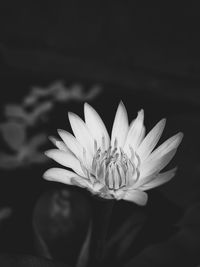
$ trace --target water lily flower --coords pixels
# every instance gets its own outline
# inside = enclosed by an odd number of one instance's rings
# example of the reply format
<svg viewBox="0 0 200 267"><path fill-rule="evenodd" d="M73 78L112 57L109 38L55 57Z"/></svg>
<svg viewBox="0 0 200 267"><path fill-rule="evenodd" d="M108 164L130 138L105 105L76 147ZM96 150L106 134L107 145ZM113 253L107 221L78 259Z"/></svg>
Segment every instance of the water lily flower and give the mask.
<svg viewBox="0 0 200 267"><path fill-rule="evenodd" d="M102 120L98 114L89 104L85 103L84 108L85 123L80 117L73 113L69 112L68 116L74 136L68 132L63 130L58 130L58 133L62 140L54 138L51 139L57 148L46 151L45 154L60 164L70 169L58 168L52 168L46 171L43 177L48 180L61 182L70 185L74 185L86 188L94 194L106 199L113 199L130 201L140 205L145 205L148 197L145 191L163 184L171 179L175 174L176 168L160 173L160 172L171 160L174 156L183 136L181 132L171 137L155 149L164 129L166 120L164 119L158 122L152 130L145 136L144 115L144 111L140 110L135 120L129 125L127 112L124 104L120 101L115 117L110 138L106 128Z"/></svg>

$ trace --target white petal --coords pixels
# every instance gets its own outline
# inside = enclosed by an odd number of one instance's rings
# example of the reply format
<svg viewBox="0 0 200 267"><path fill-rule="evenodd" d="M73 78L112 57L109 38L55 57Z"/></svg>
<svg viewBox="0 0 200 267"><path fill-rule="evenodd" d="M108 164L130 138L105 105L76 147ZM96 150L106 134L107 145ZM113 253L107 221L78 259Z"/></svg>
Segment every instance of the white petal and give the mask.
<svg viewBox="0 0 200 267"><path fill-rule="evenodd" d="M60 164L64 166L72 169L78 174L82 176L85 176L83 172L79 161L73 154L62 151L58 149L52 149L47 151L46 150L45 155L46 155L50 158L51 158Z"/></svg>
<svg viewBox="0 0 200 267"><path fill-rule="evenodd" d="M164 129L166 123L166 119L163 119L157 123L153 129L149 132L140 145L137 151L137 153L142 161L144 161L150 154L157 144L161 136Z"/></svg>
<svg viewBox="0 0 200 267"><path fill-rule="evenodd" d="M86 150L86 152L90 154L92 158L94 151L94 140L86 125L80 117L73 113L69 112L68 114L71 127L75 136L78 141Z"/></svg>
<svg viewBox="0 0 200 267"><path fill-rule="evenodd" d="M148 176L160 171L169 163L174 156L176 152L176 149L174 149L163 156L154 158L150 158L150 159L145 161L140 167L140 178L138 179L144 179L144 177Z"/></svg>
<svg viewBox="0 0 200 267"><path fill-rule="evenodd" d="M142 110L138 112L138 116L137 117L131 125L130 125L126 141L124 146L124 150L130 157L130 146L135 150L137 148L139 141L140 139L141 141L141 136L144 132L143 126L144 127L143 123L144 119L144 111Z"/></svg>
<svg viewBox="0 0 200 267"><path fill-rule="evenodd" d="M78 186L84 188L88 188L86 189L90 190L92 189L92 185L89 180L86 179L82 177L72 177L71 181L72 185Z"/></svg>
<svg viewBox="0 0 200 267"><path fill-rule="evenodd" d="M128 201L133 202L139 205L146 205L148 199L148 195L144 192L139 190L131 190L126 192L124 197L123 198L123 199Z"/></svg>
<svg viewBox="0 0 200 267"><path fill-rule="evenodd" d="M176 172L177 168L173 168L175 169L172 169L166 172L158 174L156 177L156 178L140 187L141 190L148 190L152 188L157 187L167 182L173 178Z"/></svg>
<svg viewBox="0 0 200 267"><path fill-rule="evenodd" d="M52 136L50 136L49 139L58 149L68 152L70 152L66 145L64 144L65 143Z"/></svg>
<svg viewBox="0 0 200 267"><path fill-rule="evenodd" d="M126 194L124 190L120 189L115 191L114 190L113 195L116 200L120 200L124 198L125 194Z"/></svg>
<svg viewBox="0 0 200 267"><path fill-rule="evenodd" d="M110 146L110 139L106 128L101 118L94 108L93 108L87 103L84 104L84 109L85 121L87 126L93 137L97 142L99 148L102 144L102 136L103 138L104 136L106 149Z"/></svg>
<svg viewBox="0 0 200 267"><path fill-rule="evenodd" d="M43 175L43 178L47 180L59 182L70 185L78 185L75 183L79 183L81 186L82 187L88 187L88 181L82 177L73 172L70 171L65 169L59 168L50 168L52 169L48 169Z"/></svg>
<svg viewBox="0 0 200 267"><path fill-rule="evenodd" d="M136 144L135 145L135 149L136 151L143 140L145 136L146 130L145 126L143 125L140 136L139 137Z"/></svg>
<svg viewBox="0 0 200 267"><path fill-rule="evenodd" d="M127 112L125 107L122 101L121 101L118 107L115 117L112 129L111 140L111 145L114 146L115 140L116 139L119 147L123 147L126 139L129 127L128 118Z"/></svg>
<svg viewBox="0 0 200 267"><path fill-rule="evenodd" d="M62 183L71 185L71 178L74 177L80 177L75 173L71 171L65 169L59 168L50 168L52 169L48 169L43 175L43 178L47 180L55 181L60 182Z"/></svg>
<svg viewBox="0 0 200 267"><path fill-rule="evenodd" d="M61 129L58 129L58 133L66 145L70 150L78 159L82 160L83 156L83 148L74 136L68 132Z"/></svg>
<svg viewBox="0 0 200 267"><path fill-rule="evenodd" d="M134 183L133 184L130 188L131 189L140 189L142 185L143 186L145 184L146 184L154 179L155 179L159 172L157 170L156 172L149 175L143 177L139 177L139 179Z"/></svg>
<svg viewBox="0 0 200 267"><path fill-rule="evenodd" d="M161 157L171 151L178 148L178 147L181 142L183 137L183 133L180 132L178 133L167 140L155 150L150 155L146 160L148 161L151 160L156 160L156 159Z"/></svg>

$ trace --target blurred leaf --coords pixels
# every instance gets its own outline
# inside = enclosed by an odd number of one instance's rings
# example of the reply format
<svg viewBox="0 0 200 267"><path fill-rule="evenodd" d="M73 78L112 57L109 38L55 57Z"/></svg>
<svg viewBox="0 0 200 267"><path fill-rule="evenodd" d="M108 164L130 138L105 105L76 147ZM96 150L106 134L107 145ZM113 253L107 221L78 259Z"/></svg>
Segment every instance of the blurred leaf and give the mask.
<svg viewBox="0 0 200 267"><path fill-rule="evenodd" d="M89 259L90 253L89 251L90 247L91 240L92 228L92 222L90 222L86 236L85 240L80 251L76 265L76 267L86 267Z"/></svg>
<svg viewBox="0 0 200 267"><path fill-rule="evenodd" d="M47 244L46 244L38 230L37 226L32 225L34 226L34 230L35 238L36 240L39 253L41 255L45 258L48 259L52 259L51 253L49 251Z"/></svg>
<svg viewBox="0 0 200 267"><path fill-rule="evenodd" d="M5 116L13 119L17 119L22 121L25 125L34 126L37 121L41 119L41 117L42 117L53 108L53 103L50 101L45 101L41 103L38 103L31 111L27 111L26 109L18 105L6 105L5 110Z"/></svg>
<svg viewBox="0 0 200 267"><path fill-rule="evenodd" d="M73 265L77 262L77 258L87 233L90 220L90 206L85 196L78 192L69 190L65 186L59 189L53 191L47 192L40 197L35 207L33 215L33 226L35 237L37 250L40 255L47 258L53 258Z"/></svg>
<svg viewBox="0 0 200 267"><path fill-rule="evenodd" d="M23 159L25 164L28 163L42 163L47 161L48 159L44 154L44 153L40 151L42 146L46 143L48 139L46 134L42 133L41 133L37 135L36 135L29 139L27 143L26 143L21 151L22 159Z"/></svg>
<svg viewBox="0 0 200 267"><path fill-rule="evenodd" d="M186 211L183 217L177 225L179 228L171 237L167 239L163 242L157 243L147 247L136 257L131 259L128 263L123 266L128 267L146 267L150 266L159 267L169 267L174 266L189 267L196 267L199 262L200 248L200 204L196 203L189 207Z"/></svg>
<svg viewBox="0 0 200 267"><path fill-rule="evenodd" d="M24 98L24 106L33 106L37 104L38 104L41 99L51 99L51 101L66 102L72 100L76 100L80 101L89 100L94 98L100 93L101 87L97 85L92 87L89 92L84 92L83 87L83 85L79 84L74 84L69 87L65 85L63 81L55 81L48 86L46 87L32 87L31 94Z"/></svg>
<svg viewBox="0 0 200 267"><path fill-rule="evenodd" d="M186 209L185 213L183 217L178 224L180 226L183 228L194 228L198 227L200 230L200 203L198 202L196 203L195 203Z"/></svg>
<svg viewBox="0 0 200 267"><path fill-rule="evenodd" d="M100 95L100 93L102 90L101 86L97 85L94 85L90 90L85 96L84 99L85 101L88 100L86 101L94 99L99 93Z"/></svg>
<svg viewBox="0 0 200 267"><path fill-rule="evenodd" d="M132 213L134 214L132 215L123 222L123 223L110 238L107 243L106 254L108 255L110 251L114 249L116 253L115 252L115 256L117 259L121 259L125 254L132 244L136 238L144 223L146 218L146 215L141 212L137 211Z"/></svg>
<svg viewBox="0 0 200 267"><path fill-rule="evenodd" d="M0 125L0 129L2 133L3 137L6 142L10 147L11 148L17 151L22 147L25 141L26 137L26 133L24 124L12 121L8 121L10 122L3 123Z"/></svg>
<svg viewBox="0 0 200 267"><path fill-rule="evenodd" d="M6 117L8 117L8 119L19 119L24 120L26 117L26 113L22 106L21 105L13 104L7 104L5 107L5 108L4 112Z"/></svg>
<svg viewBox="0 0 200 267"><path fill-rule="evenodd" d="M50 101L46 101L42 103L41 103L34 107L33 111L31 112L27 112L26 117L26 124L32 126L34 126L38 120L39 120L44 117L43 116L53 108L53 103Z"/></svg>
<svg viewBox="0 0 200 267"><path fill-rule="evenodd" d="M40 133L40 134L33 136L29 141L29 147L33 149L34 150L35 150L41 146L42 145L46 143L48 139L47 140L47 135L44 133Z"/></svg>
<svg viewBox="0 0 200 267"><path fill-rule="evenodd" d="M16 153L10 154L4 153L0 153L0 168L6 169L9 170L20 167L24 167L30 164L34 163L39 164L48 161L48 159L41 151L40 153L41 148L40 147L45 144L48 139L47 138L46 134L42 133L32 137L32 138L22 145L20 149Z"/></svg>
<svg viewBox="0 0 200 267"><path fill-rule="evenodd" d="M11 155L4 153L0 153L0 168L8 170L12 170L11 169L19 167L21 164L19 159L18 154Z"/></svg>
<svg viewBox="0 0 200 267"><path fill-rule="evenodd" d="M129 231L130 232L125 234L127 235L124 235L124 237L119 244L119 246L118 250L116 254L116 258L119 259L121 259L130 247L131 245L134 241L139 232L142 228L143 225L138 225L136 226L137 225L133 226L133 229Z"/></svg>

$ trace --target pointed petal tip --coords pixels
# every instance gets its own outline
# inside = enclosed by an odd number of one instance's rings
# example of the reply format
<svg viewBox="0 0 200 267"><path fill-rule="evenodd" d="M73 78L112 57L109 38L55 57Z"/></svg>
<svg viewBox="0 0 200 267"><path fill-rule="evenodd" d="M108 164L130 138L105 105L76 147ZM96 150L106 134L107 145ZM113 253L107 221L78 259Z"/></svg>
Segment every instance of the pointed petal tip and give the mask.
<svg viewBox="0 0 200 267"><path fill-rule="evenodd" d="M111 145L114 146L117 139L117 146L122 147L123 147L126 140L127 135L129 127L128 116L126 109L126 108L121 100L116 111L114 120L112 128L111 137Z"/></svg>
<svg viewBox="0 0 200 267"><path fill-rule="evenodd" d="M57 129L57 131L60 136L67 131L64 131L66 130L61 129Z"/></svg>
<svg viewBox="0 0 200 267"><path fill-rule="evenodd" d="M49 136L48 138L54 145L55 141L55 137L51 136Z"/></svg>
<svg viewBox="0 0 200 267"><path fill-rule="evenodd" d="M57 147L56 142L57 144L58 139L57 138L53 136L49 136L48 139L51 141L53 145Z"/></svg>
<svg viewBox="0 0 200 267"><path fill-rule="evenodd" d="M86 122L86 117L90 115L88 114L91 114L96 117L100 116L99 115L97 111L96 112L96 108L95 110L91 105L86 102L84 104L84 110L85 120Z"/></svg>
<svg viewBox="0 0 200 267"><path fill-rule="evenodd" d="M71 126L73 122L74 123L77 123L78 120L78 122L83 120L82 119L80 116L73 112L68 112L68 116Z"/></svg>
<svg viewBox="0 0 200 267"><path fill-rule="evenodd" d="M180 139L181 139L181 142L184 136L184 133L183 132L179 132L178 134Z"/></svg>
<svg viewBox="0 0 200 267"><path fill-rule="evenodd" d="M137 113L137 117L131 122L130 127L131 128L135 123L136 122L145 120L144 119L144 109L140 109Z"/></svg>
<svg viewBox="0 0 200 267"><path fill-rule="evenodd" d="M165 126L167 119L166 118L162 118L160 121L160 123L161 123Z"/></svg>
<svg viewBox="0 0 200 267"><path fill-rule="evenodd" d="M47 170L46 170L43 175L42 174L43 179L50 181L57 181L54 173L55 172L57 168L51 168Z"/></svg>
<svg viewBox="0 0 200 267"><path fill-rule="evenodd" d="M74 113L70 111L68 113L68 118L72 116Z"/></svg>
<svg viewBox="0 0 200 267"><path fill-rule="evenodd" d="M138 112L138 113L137 117L143 120L144 118L144 109L140 109Z"/></svg>
<svg viewBox="0 0 200 267"><path fill-rule="evenodd" d="M88 106L88 103L86 101L84 104L84 113L87 108Z"/></svg>
<svg viewBox="0 0 200 267"><path fill-rule="evenodd" d="M167 118L166 120L166 118L162 118L156 125L155 128L156 126L160 129L161 135L166 125Z"/></svg>
<svg viewBox="0 0 200 267"><path fill-rule="evenodd" d="M125 106L122 100L119 101L121 102L119 102L117 110L122 109L124 113L128 114L127 113L127 111Z"/></svg>
<svg viewBox="0 0 200 267"><path fill-rule="evenodd" d="M84 103L84 108L92 107L91 106L89 103L85 102Z"/></svg>
<svg viewBox="0 0 200 267"><path fill-rule="evenodd" d="M171 168L171 172L172 172L176 173L178 169L177 165L176 168L175 166L172 170Z"/></svg>
<svg viewBox="0 0 200 267"><path fill-rule="evenodd" d="M50 174L50 170L52 169L47 169L49 170L46 170L42 176L45 180L52 180L52 176Z"/></svg>
<svg viewBox="0 0 200 267"><path fill-rule="evenodd" d="M52 158L52 155L47 151L45 151L44 154L46 157L51 158Z"/></svg>
<svg viewBox="0 0 200 267"><path fill-rule="evenodd" d="M52 158L53 156L54 151L59 149L53 148L55 149L50 149L44 152L44 153L47 157Z"/></svg>
<svg viewBox="0 0 200 267"><path fill-rule="evenodd" d="M69 110L68 115L69 120L74 119L72 118L77 118L79 116L73 112L70 111Z"/></svg>
<svg viewBox="0 0 200 267"><path fill-rule="evenodd" d="M178 147L182 141L182 140L184 136L185 135L181 132L179 132L175 135L177 144L176 147Z"/></svg>
<svg viewBox="0 0 200 267"><path fill-rule="evenodd" d="M84 108L85 122L86 120L86 116L89 116L87 115L91 113L94 114L95 113L96 115L96 110L89 104L86 102L84 104Z"/></svg>
<svg viewBox="0 0 200 267"><path fill-rule="evenodd" d="M49 157L49 150L48 150L44 152L45 155Z"/></svg>
<svg viewBox="0 0 200 267"><path fill-rule="evenodd" d="M49 176L47 172L49 171L47 171L42 175L43 179L47 180L51 180L51 177Z"/></svg>
<svg viewBox="0 0 200 267"><path fill-rule="evenodd" d="M125 108L125 106L122 100L121 99L118 106L121 106Z"/></svg>
<svg viewBox="0 0 200 267"><path fill-rule="evenodd" d="M90 110L91 111L92 110L93 112L94 109L89 103L85 102L84 105L84 112L86 112L86 110Z"/></svg>

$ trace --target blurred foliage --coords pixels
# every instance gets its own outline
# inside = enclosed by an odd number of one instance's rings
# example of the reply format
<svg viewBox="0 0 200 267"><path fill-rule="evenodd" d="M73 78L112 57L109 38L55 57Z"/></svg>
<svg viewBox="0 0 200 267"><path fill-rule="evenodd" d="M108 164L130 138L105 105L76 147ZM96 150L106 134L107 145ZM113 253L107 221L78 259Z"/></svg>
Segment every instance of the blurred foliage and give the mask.
<svg viewBox="0 0 200 267"><path fill-rule="evenodd" d="M88 231L91 216L90 205L87 199L80 193L64 188L63 189L57 190L43 194L38 200L33 215L33 226L36 243L36 247L40 256L51 259L61 260L73 266L75 265L83 243Z"/></svg>
<svg viewBox="0 0 200 267"><path fill-rule="evenodd" d="M9 170L21 167L26 167L27 165L45 163L48 159L43 155L42 149L47 142L47 132L40 132L30 136L30 131L34 128L40 126L41 121L44 123L48 121L49 112L52 112L57 101L58 102L65 103L73 100L80 101L87 101L93 99L99 94L101 90L100 86L93 86L90 91L85 93L82 86L79 84L74 84L69 88L64 85L62 81L57 81L46 87L33 87L28 95L24 97L21 104L8 104L4 106L5 122L0 123L0 130L3 140L8 148L9 152L0 152L0 168Z"/></svg>

